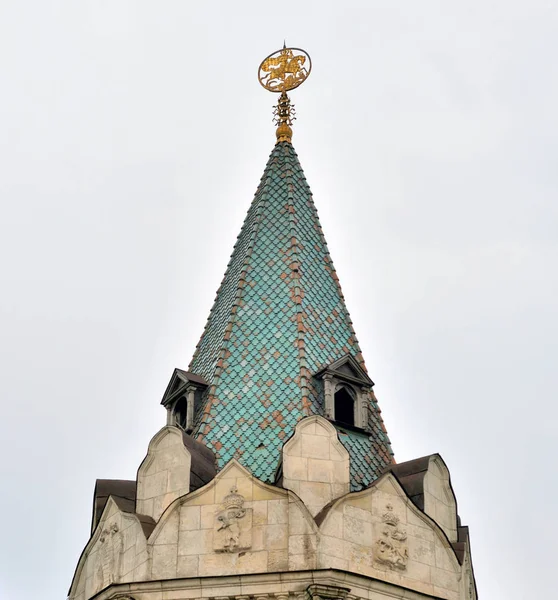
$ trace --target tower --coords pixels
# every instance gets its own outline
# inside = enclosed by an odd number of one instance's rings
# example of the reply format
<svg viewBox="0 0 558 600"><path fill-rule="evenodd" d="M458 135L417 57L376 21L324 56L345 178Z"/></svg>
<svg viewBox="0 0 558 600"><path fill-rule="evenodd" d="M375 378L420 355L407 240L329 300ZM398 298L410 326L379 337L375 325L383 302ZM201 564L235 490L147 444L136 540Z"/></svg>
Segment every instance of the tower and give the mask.
<svg viewBox="0 0 558 600"><path fill-rule="evenodd" d="M287 93L305 81L311 70L310 57L300 49L284 47L261 62L258 79L265 89L280 94L275 110L277 139L241 230L208 319L188 368L175 368L161 401L167 412L167 423L152 439L135 481L96 480L91 536L79 560L69 593L71 600L103 599L164 600L194 599L263 600L389 598L468 600L476 598L467 527L461 525L447 467L438 454L396 464L381 414L319 222L313 199L292 143L293 108Z"/></svg>

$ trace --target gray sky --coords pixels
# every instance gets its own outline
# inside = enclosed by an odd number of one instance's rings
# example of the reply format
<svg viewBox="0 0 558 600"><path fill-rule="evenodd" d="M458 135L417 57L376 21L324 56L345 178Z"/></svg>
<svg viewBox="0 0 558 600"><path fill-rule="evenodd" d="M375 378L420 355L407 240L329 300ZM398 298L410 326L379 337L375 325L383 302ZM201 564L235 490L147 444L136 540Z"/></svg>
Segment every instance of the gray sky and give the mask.
<svg viewBox="0 0 558 600"><path fill-rule="evenodd" d="M555 587L558 410L552 397L558 387L558 266L558 78L558 8L554 1L528 0L306 2L290 3L115 0L5 1L0 2L0 206L0 339L2 406L0 418L2 544L0 548L0 597L12 600L64 599L80 552L88 538L94 478L134 478L151 436L164 424L165 414L159 403L174 367L186 367L197 342L241 224L275 140L270 110L276 98L257 85L258 62L284 43L305 48L313 56L313 73L305 85L291 94L298 112L293 142L306 172L398 461L440 451L450 469L463 523L470 525L477 585L482 598L513 600L548 596Z"/></svg>

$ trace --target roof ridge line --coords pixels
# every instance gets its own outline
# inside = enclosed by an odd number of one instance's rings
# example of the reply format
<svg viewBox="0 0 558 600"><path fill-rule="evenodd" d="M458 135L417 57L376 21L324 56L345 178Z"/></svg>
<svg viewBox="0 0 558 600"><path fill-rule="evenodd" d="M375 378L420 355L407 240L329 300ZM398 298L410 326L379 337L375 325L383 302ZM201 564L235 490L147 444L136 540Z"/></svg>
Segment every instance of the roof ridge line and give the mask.
<svg viewBox="0 0 558 600"><path fill-rule="evenodd" d="M303 316L301 289L301 274L300 270L301 266L300 258L298 252L298 238L295 223L294 185L293 176L293 172L287 176L288 197L288 206L294 210L289 210L290 238L290 249L292 249L291 272L291 285L293 293L293 299L295 306L296 316L297 348L299 367L300 386L302 393L302 412L311 415L308 388L306 359L304 314ZM291 145L297 163L296 152L295 153ZM296 272L293 268L293 264L296 264Z"/></svg>
<svg viewBox="0 0 558 600"><path fill-rule="evenodd" d="M224 359L233 325L236 319L237 311L244 290L247 271L246 267L249 262L261 224L261 214L269 195L266 185L270 177L267 166L259 186L262 192L257 204L254 227L252 231L246 254L240 271L234 299L231 309L231 314L224 331L223 342L218 355L213 375L204 409L202 414L201 421L197 428L197 438L203 440L204 434L204 418L209 414L214 401L216 397L214 394L222 369L222 362ZM259 190L257 189L254 200L255 201Z"/></svg>
<svg viewBox="0 0 558 600"><path fill-rule="evenodd" d="M326 256L328 269L342 301L347 324L355 345L358 350L355 359L367 374L367 369L359 342L354 329L353 324L345 299L341 286L329 249L321 224L316 206L313 199L313 194L309 188L309 205L314 215L317 226L319 236L324 247Z"/></svg>
<svg viewBox="0 0 558 600"><path fill-rule="evenodd" d="M355 358L366 373L368 372L361 349L345 299L338 276L337 275L329 250L314 201L312 192L309 189L309 203L317 224L318 229L318 233L326 251L327 262L332 276L340 296L343 301L343 305L348 326L354 341L355 345L358 350L357 354ZM375 411L381 429L385 436L389 450L393 459L394 454L392 449L391 444L383 419L378 401L373 390L370 390L369 406L371 410Z"/></svg>
<svg viewBox="0 0 558 600"><path fill-rule="evenodd" d="M232 263L234 255L240 240L242 232L249 221L250 213L250 209L249 209L243 221L240 234L237 237L227 264L224 274L216 292L210 311L202 332L196 346L192 357L188 365L188 370L192 369L201 349L201 343L206 333L209 329L211 324L211 316L213 313L217 302L223 289L228 271ZM258 195L258 193L263 187L269 175L268 176L269 158L257 188L250 206L254 203ZM259 216L258 212L255 217Z"/></svg>
<svg viewBox="0 0 558 600"><path fill-rule="evenodd" d="M327 262L332 278L334 281L339 294L343 302L347 324L353 338L355 346L358 350L357 354L355 358L367 374L368 372L361 349L345 299L338 276L337 275L325 236L320 221L311 190L309 188L309 204L314 215L318 229L318 233L322 242L326 252ZM376 414L380 427L386 438L387 445L393 460L394 455L388 433L383 420L381 408L373 390L370 390L369 406Z"/></svg>

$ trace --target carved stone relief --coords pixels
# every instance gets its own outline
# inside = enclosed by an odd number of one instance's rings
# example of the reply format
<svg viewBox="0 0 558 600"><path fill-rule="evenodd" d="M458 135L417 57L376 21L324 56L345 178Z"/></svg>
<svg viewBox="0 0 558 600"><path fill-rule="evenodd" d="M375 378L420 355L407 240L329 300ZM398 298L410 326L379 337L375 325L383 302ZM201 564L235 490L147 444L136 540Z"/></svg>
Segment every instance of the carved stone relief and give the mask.
<svg viewBox="0 0 558 600"><path fill-rule="evenodd" d="M112 523L102 531L99 540L99 544L96 575L96 589L99 590L109 585L118 581L120 577L120 568L123 549L123 541L122 536L116 523Z"/></svg>
<svg viewBox="0 0 558 600"><path fill-rule="evenodd" d="M387 510L382 517L382 524L379 530L379 535L375 545L375 561L392 569L401 570L406 570L408 559L408 548L406 543L407 537L406 531L399 526L399 518L393 511L393 506L389 504L385 506Z"/></svg>
<svg viewBox="0 0 558 600"><path fill-rule="evenodd" d="M246 550L250 548L252 544L252 533L251 529L252 519L252 509L248 509L244 508L245 498L237 491L236 487L232 487L229 494L224 497L222 504L222 508L216 515L214 531L214 550L220 552L238 552Z"/></svg>

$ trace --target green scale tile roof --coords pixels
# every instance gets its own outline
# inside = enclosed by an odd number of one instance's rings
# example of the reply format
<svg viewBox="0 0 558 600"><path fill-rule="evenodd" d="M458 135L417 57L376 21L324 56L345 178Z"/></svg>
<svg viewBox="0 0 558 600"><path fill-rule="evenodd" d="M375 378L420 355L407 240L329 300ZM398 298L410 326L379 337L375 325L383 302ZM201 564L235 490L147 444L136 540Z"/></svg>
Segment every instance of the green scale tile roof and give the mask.
<svg viewBox="0 0 558 600"><path fill-rule="evenodd" d="M365 368L360 350L321 228L310 190L293 147L289 142L281 142L274 147L238 238L205 328L188 369L205 378L210 384L197 415L195 435L214 451L219 468L235 457L262 480L273 481L280 458L281 448L300 419L311 414L323 414L322 384L312 374L350 353ZM392 452L375 398L371 395L369 416L370 435L342 430L340 439L351 455L352 489L359 489L370 484L392 460Z"/></svg>

